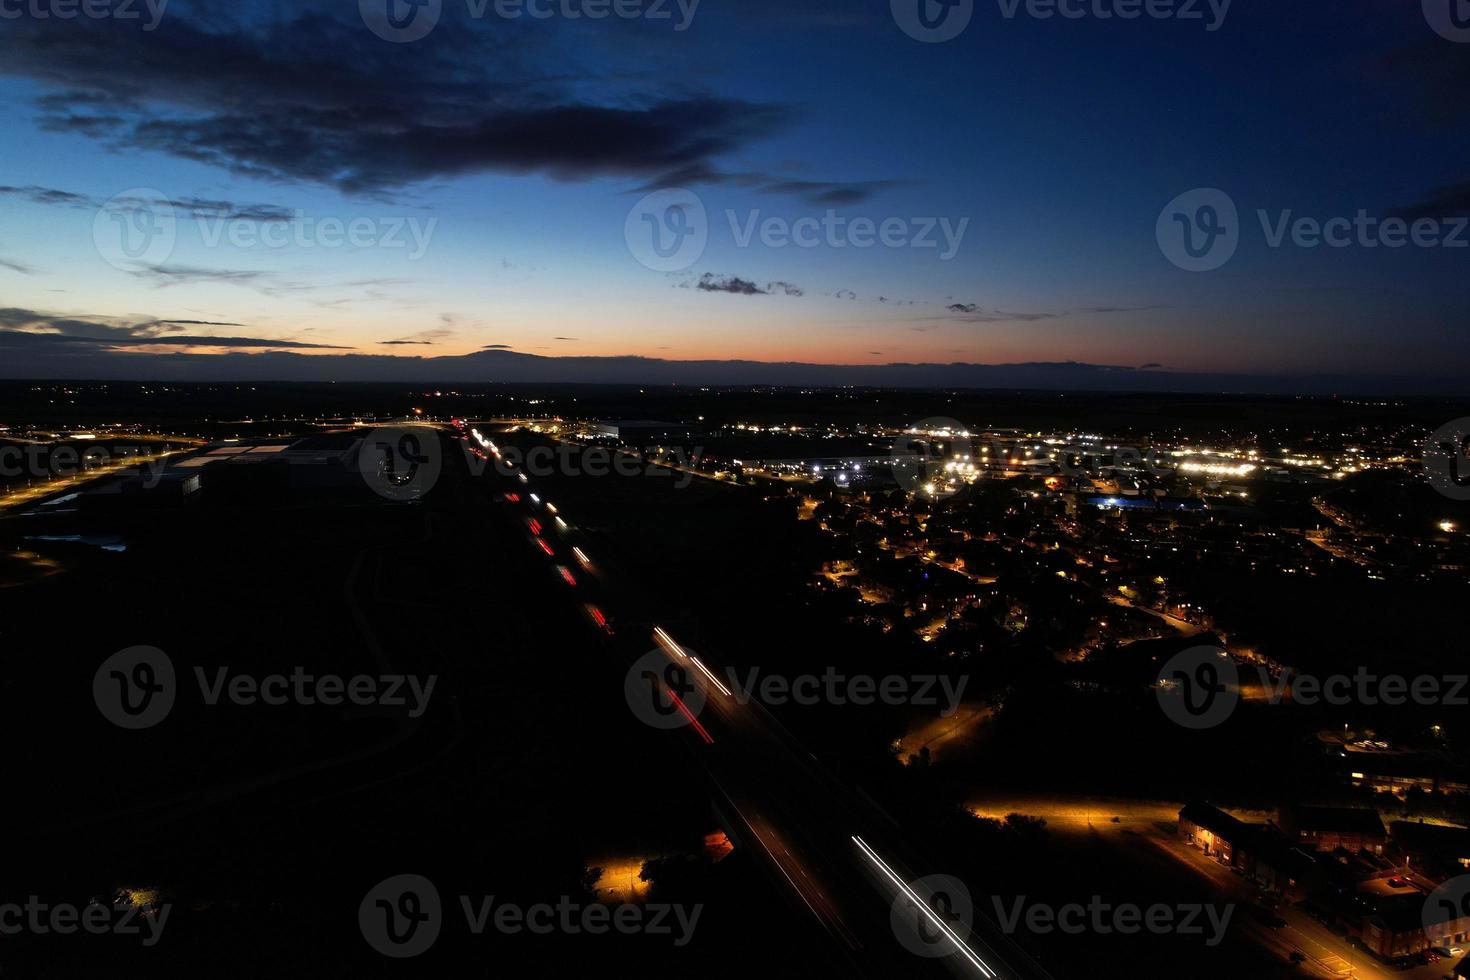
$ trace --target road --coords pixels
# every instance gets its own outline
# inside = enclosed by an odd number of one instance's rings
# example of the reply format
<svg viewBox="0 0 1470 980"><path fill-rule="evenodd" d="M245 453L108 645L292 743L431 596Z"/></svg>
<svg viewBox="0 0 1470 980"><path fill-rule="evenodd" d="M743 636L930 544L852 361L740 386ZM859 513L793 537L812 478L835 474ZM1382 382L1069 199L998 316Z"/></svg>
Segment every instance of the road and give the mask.
<svg viewBox="0 0 1470 980"><path fill-rule="evenodd" d="M576 531L574 518L537 492L537 482L511 468L510 475L486 466L484 478L494 480L512 507L505 510L530 530L531 543L555 569L582 570L562 579L576 600L623 624L616 634L602 637L607 646L629 665L656 648L678 689L662 702L685 713L684 737L691 739L716 808L737 844L758 849L773 879L820 923L854 975L876 977L940 975L1005 980L1047 976L992 926L982 921L970 932L931 907L936 897L912 884L933 871L903 840L896 826L876 805L835 780L756 700L741 702L719 681L719 667L686 650L668 630L610 608L609 592L599 588L596 560ZM931 958L918 955L903 947L893 921L895 902L929 938ZM474 430L469 436L483 452L501 458L499 446Z"/></svg>

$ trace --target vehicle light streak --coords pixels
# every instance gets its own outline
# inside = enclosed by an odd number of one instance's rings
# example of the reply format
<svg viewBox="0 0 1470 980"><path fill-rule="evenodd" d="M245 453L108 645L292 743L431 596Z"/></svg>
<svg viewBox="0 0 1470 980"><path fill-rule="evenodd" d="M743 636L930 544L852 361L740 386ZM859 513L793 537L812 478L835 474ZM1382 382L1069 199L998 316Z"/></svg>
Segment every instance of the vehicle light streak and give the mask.
<svg viewBox="0 0 1470 980"><path fill-rule="evenodd" d="M993 978L997 976L949 926L929 908L926 902L908 885L900 879L886 863L859 836L850 837L868 858L921 912L927 919L954 943L958 951L987 978Z"/></svg>
<svg viewBox="0 0 1470 980"><path fill-rule="evenodd" d="M538 538L536 540L544 552L549 556L554 557L556 553L544 539Z"/></svg>
<svg viewBox="0 0 1470 980"><path fill-rule="evenodd" d="M575 587L577 583L574 577L568 569L564 566L556 566L559 572L568 585Z"/></svg>
<svg viewBox="0 0 1470 980"><path fill-rule="evenodd" d="M573 547L572 551L579 563L586 569L591 570L591 559L578 547Z"/></svg>
<svg viewBox="0 0 1470 980"><path fill-rule="evenodd" d="M714 739L673 690L669 690L668 694L679 711L707 744L714 744Z"/></svg>
<svg viewBox="0 0 1470 980"><path fill-rule="evenodd" d="M712 683L727 697L732 697L731 692L720 681L714 673L700 661L698 657L691 655L689 659L706 677Z"/></svg>
<svg viewBox="0 0 1470 980"><path fill-rule="evenodd" d="M681 658L685 658L688 656L681 647L660 627L654 627L654 633L655 639L666 651L674 654Z"/></svg>

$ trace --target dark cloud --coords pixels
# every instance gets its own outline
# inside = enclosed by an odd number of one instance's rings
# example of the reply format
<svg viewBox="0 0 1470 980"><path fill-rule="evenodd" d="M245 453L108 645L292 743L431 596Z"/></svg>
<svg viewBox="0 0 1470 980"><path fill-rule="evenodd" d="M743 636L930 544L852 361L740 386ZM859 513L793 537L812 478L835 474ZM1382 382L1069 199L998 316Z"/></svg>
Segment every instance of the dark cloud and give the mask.
<svg viewBox="0 0 1470 980"><path fill-rule="evenodd" d="M126 271L135 277L150 280L160 288L193 283L207 282L249 286L261 286L272 278L271 274L256 270L211 269L184 265L163 264L141 266Z"/></svg>
<svg viewBox="0 0 1470 980"><path fill-rule="evenodd" d="M405 337L392 340L379 342L382 346L432 346L455 335L454 330L444 329L429 329ZM449 315L445 314L440 318L446 322L451 322L445 319Z"/></svg>
<svg viewBox="0 0 1470 980"><path fill-rule="evenodd" d="M1393 215L1410 221L1425 218L1465 217L1470 214L1470 180L1436 189L1416 204L1394 210Z"/></svg>
<svg viewBox="0 0 1470 980"><path fill-rule="evenodd" d="M727 185L747 188L759 193L795 196L813 205L841 206L860 203L887 189L907 185L907 181L890 180L853 182L794 180L759 172L726 172L704 163L700 163L666 172L639 188L640 192L691 186L714 185Z"/></svg>
<svg viewBox="0 0 1470 980"><path fill-rule="evenodd" d="M485 345L480 349L485 350L509 350L513 349L510 345L498 344L494 344L490 345Z"/></svg>
<svg viewBox="0 0 1470 980"><path fill-rule="evenodd" d="M1160 309L1167 308L1158 306L1094 306L1059 312L1011 312L995 309L988 309L974 303L951 303L945 308L950 315L940 318L962 323L1036 322L1064 318L1077 313L1110 314Z"/></svg>
<svg viewBox="0 0 1470 980"><path fill-rule="evenodd" d="M484 172L537 173L564 180L620 175L649 181L671 173L711 170L714 160L774 131L790 119L783 107L697 94L668 95L666 86L624 81L591 89L566 72L564 52L548 57L553 39L537 41L494 18L472 21L447 14L431 38L412 45L386 44L363 28L356 5L309 0L273 12L253 6L235 22L218 4L186 4L179 0L154 32L120 31L111 23L25 19L9 22L0 34L0 74L23 77L52 90L41 104L43 125L97 138L110 147L156 151L258 178L330 185L350 193L381 194L431 180Z"/></svg>
<svg viewBox="0 0 1470 980"><path fill-rule="evenodd" d="M727 293L739 295L781 295L797 297L803 296L804 292L800 287L788 282L780 281L768 283L763 287L750 280L735 276L718 276L713 273L705 273L693 286L701 291ZM689 284L683 283L684 288L688 288Z"/></svg>
<svg viewBox="0 0 1470 980"><path fill-rule="evenodd" d="M350 348L290 340L274 340L266 338L218 337L184 334L180 332L186 328L203 326L238 327L236 323L189 320L151 319L131 320L123 318L61 315L20 308L2 308L0 312L0 346L9 349L32 349L62 346L101 350L148 346L342 350Z"/></svg>
<svg viewBox="0 0 1470 980"><path fill-rule="evenodd" d="M164 197L121 197L112 202L114 207L122 209L168 206L179 216L190 218L255 221L264 223L290 221L295 213L287 208L265 204L246 204L193 197L168 198ZM24 187L0 186L0 196L18 197L35 204L93 210L103 208L108 202L83 194L57 189L32 185Z"/></svg>
<svg viewBox="0 0 1470 980"><path fill-rule="evenodd" d="M0 256L0 268L5 268L20 274L29 275L35 274L37 270L33 266Z"/></svg>
<svg viewBox="0 0 1470 980"><path fill-rule="evenodd" d="M984 309L975 304L964 304L956 303L947 307L952 316L944 318L963 323L1035 322L1057 318L1066 314L1031 312L1011 312Z"/></svg>
<svg viewBox="0 0 1470 980"><path fill-rule="evenodd" d="M559 336L551 338L556 341L569 342L575 342L579 341L579 338Z"/></svg>
<svg viewBox="0 0 1470 980"><path fill-rule="evenodd" d="M760 188L763 192L795 195L813 204L839 206L861 203L883 191L905 185L909 182L890 180L843 183L836 182L784 180L771 182Z"/></svg>
<svg viewBox="0 0 1470 980"><path fill-rule="evenodd" d="M100 203L86 195L54 189L33 186L21 187L0 185L0 196L22 197L34 203L52 206L65 206L83 208L95 208Z"/></svg>

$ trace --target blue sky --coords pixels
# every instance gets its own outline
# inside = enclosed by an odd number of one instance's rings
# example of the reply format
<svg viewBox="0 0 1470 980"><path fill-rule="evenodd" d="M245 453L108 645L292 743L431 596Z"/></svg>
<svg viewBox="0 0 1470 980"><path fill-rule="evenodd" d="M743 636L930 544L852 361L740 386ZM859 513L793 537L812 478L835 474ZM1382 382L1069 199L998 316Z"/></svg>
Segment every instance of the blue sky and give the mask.
<svg viewBox="0 0 1470 980"><path fill-rule="evenodd" d="M1470 204L1464 100L1470 46L1437 35L1417 5L1348 0L1330 9L1239 0L1215 28L1179 18L1098 19L1119 0L1089 0L1087 17L1040 19L979 0L967 29L952 41L922 44L901 31L888 1L702 0L683 32L670 20L471 19L464 0L449 0L426 38L396 45L374 35L355 2L255 4L171 0L153 32L136 21L10 18L0 28L0 304L11 364L85 351L89 358L293 353L329 359L344 355L460 356L495 344L530 353L846 363L1071 361L1185 372L1463 374L1467 248L1270 247L1255 212L1325 219L1403 214L1431 221L1443 241ZM830 209L842 220L898 221L912 233L941 218L965 232L952 259L940 248L740 245L729 224L823 218ZM1239 249L1219 269L1191 273L1173 265L1155 232L1164 205L1193 188L1220 188L1239 209ZM654 189L692 191L709 215L707 248L685 269L648 269L624 236L629 213ZM141 260L116 252L105 236L163 199L178 219L174 247ZM372 228L357 245L337 243L314 229L323 218ZM281 249L253 244L265 229L291 233Z"/></svg>

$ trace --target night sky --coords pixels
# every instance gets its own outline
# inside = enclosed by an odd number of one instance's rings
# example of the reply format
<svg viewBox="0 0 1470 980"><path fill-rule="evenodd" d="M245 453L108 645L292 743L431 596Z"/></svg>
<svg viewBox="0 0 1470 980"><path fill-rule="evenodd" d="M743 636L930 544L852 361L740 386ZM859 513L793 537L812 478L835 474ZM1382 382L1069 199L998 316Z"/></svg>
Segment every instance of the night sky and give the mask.
<svg viewBox="0 0 1470 980"><path fill-rule="evenodd" d="M325 379L396 371L384 358L456 357L489 348L543 355L851 364L1061 362L1190 374L1398 377L1465 377L1470 233L1456 217L1470 215L1470 35L1434 30L1436 0L1197 3L1189 17L1100 18L1129 0L1088 0L1082 18L1036 17L1007 0L976 0L968 26L954 39L927 44L904 32L905 6L943 15L935 0L667 0L657 16L569 19L549 0L550 18L473 16L479 1L443 0L437 23L418 41L385 41L383 10L421 29L433 13L396 0L266 3L171 0L158 18L139 0L135 19L38 18L55 0L0 0L0 376L20 377L160 373L267 377L306 357ZM1238 210L1235 253L1207 272L1181 268L1166 231L1204 218L1193 189L1218 188ZM1282 219L1356 219L1419 222L1423 241L1395 248L1352 232L1340 247L1270 239ZM752 223L809 219L852 229L802 245L741 238ZM662 261L637 238L657 228L704 228L703 251ZM893 244L860 242L862 221L893 229ZM173 233L120 243L166 213ZM359 228L355 243L333 238L330 221Z"/></svg>

